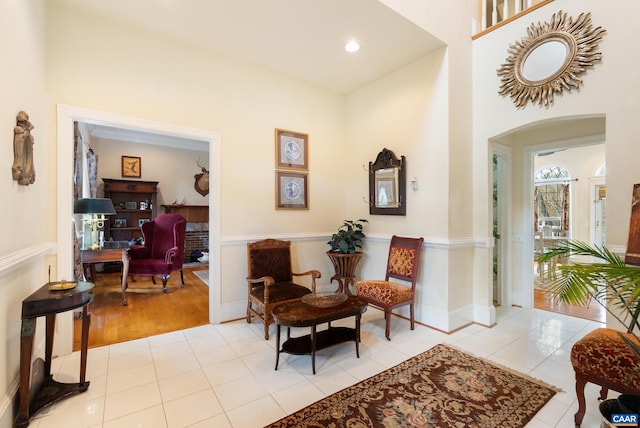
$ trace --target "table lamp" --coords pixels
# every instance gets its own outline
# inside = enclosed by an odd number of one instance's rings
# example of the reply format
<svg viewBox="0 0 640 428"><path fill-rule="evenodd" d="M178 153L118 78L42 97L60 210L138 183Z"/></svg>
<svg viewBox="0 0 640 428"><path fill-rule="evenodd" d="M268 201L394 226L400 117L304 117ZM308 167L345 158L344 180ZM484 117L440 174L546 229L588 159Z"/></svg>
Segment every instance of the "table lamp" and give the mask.
<svg viewBox="0 0 640 428"><path fill-rule="evenodd" d="M111 199L105 198L80 198L75 201L74 206L74 214L84 214L83 219L84 224L91 227L92 233L91 238L92 242L88 249L91 250L95 250L100 248L97 237L98 233L98 229L104 227L104 223L106 219L105 215L115 215L116 212Z"/></svg>

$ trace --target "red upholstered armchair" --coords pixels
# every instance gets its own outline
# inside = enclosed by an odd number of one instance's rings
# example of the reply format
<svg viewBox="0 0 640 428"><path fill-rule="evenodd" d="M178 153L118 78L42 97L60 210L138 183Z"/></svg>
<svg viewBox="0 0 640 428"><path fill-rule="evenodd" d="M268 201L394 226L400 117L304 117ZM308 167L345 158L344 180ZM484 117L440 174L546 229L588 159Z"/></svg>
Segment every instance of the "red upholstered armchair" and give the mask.
<svg viewBox="0 0 640 428"><path fill-rule="evenodd" d="M175 214L161 214L151 221L144 223L141 228L144 239L144 245L131 247L129 251L129 275L150 275L155 284L154 276L157 275L162 281L164 294L167 293L166 283L171 273L177 270L180 271L182 285L185 285L182 270L186 223L185 217Z"/></svg>

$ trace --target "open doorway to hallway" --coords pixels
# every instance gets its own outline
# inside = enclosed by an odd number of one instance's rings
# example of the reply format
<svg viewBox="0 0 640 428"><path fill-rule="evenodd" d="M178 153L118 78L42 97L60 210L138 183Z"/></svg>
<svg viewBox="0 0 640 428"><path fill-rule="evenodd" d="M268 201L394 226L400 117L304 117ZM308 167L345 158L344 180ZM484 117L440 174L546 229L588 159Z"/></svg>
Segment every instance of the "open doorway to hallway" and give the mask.
<svg viewBox="0 0 640 428"><path fill-rule="evenodd" d="M533 162L533 255L543 252L567 240L581 241L591 244L604 243L605 223L604 203L606 194L604 171L605 157L605 145L605 143L576 147L546 150L535 154ZM556 270L564 264L575 262L570 257L543 263L533 262L534 307L602 322L605 322L605 309L594 300L586 307L575 307L554 302L545 291L554 278Z"/></svg>
<svg viewBox="0 0 640 428"><path fill-rule="evenodd" d="M590 243L590 208L589 183L600 165L605 162L606 118L602 115L587 115L575 117L561 117L524 124L489 139L491 154L487 163L488 172L497 183L490 191L497 191L497 207L502 200L505 206L501 209L494 209L488 220L496 220L500 239L495 239L494 264L494 287L489 288L495 304L521 306L525 308L534 308L534 278L536 270L534 263L534 217L533 209L534 191L534 172L542 165L533 165L540 152L547 161L556 159L559 165L570 171L572 178L578 178L574 185L579 186L579 191L569 192L568 227L564 234L573 239L578 238ZM502 168L493 168L494 154L504 164ZM490 214L493 207L490 192L487 199ZM598 154L589 153L590 150L599 150Z"/></svg>

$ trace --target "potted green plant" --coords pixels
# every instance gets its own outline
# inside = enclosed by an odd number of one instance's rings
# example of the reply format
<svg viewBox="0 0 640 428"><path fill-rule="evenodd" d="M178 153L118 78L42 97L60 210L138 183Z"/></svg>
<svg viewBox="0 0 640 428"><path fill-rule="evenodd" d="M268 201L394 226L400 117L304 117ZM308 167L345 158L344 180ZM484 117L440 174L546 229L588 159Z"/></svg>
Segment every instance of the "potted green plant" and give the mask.
<svg viewBox="0 0 640 428"><path fill-rule="evenodd" d="M592 246L583 242L569 240L537 256L536 259L542 262L550 261L557 257L567 257L571 255L587 256L599 261L591 263L568 263L558 267L556 277L549 285L548 292L559 301L571 304L586 305L592 300L603 306L608 313L626 327L628 335L618 332L619 336L635 356L640 360L640 347L637 343L640 339L636 333L640 327L638 319L640 314L640 266L626 264L624 260L603 246ZM621 394L617 400L606 400L600 407L601 413L607 418L611 406L621 413L636 413L640 408L640 395ZM632 379L638 376L640 370L634 370L627 379Z"/></svg>
<svg viewBox="0 0 640 428"><path fill-rule="evenodd" d="M342 225L338 229L331 237L331 240L326 243L331 247L327 254L333 265L335 273L331 278L332 283L335 279L339 285L338 292L342 292L350 294L349 285L355 284L355 270L363 255L361 251L362 247L362 242L365 237L363 232L364 224L369 222L365 219L359 219L357 220L344 220Z"/></svg>
<svg viewBox="0 0 640 428"><path fill-rule="evenodd" d="M359 219L354 221L350 220L344 220L342 225L338 228L337 232L332 235L331 240L326 243L331 246L330 253L352 254L361 250L362 246L362 241L365 236L363 232L364 224L368 222L366 219Z"/></svg>
<svg viewBox="0 0 640 428"><path fill-rule="evenodd" d="M536 259L541 262L551 261L555 258L565 258L569 256L586 256L598 261L591 263L572 263L564 264L558 267L556 278L552 280L547 289L550 294L559 301L577 305L586 305L593 299L631 332L640 327L638 319L640 315L640 266L626 264L623 259L603 246L593 246L580 241L568 240L538 255Z"/></svg>

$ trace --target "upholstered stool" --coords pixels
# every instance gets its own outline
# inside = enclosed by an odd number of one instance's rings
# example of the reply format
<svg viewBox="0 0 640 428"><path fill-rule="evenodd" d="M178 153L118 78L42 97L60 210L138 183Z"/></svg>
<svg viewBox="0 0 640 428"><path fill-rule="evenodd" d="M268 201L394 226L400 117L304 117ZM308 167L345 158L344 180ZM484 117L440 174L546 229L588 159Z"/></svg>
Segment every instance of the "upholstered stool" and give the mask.
<svg viewBox="0 0 640 428"><path fill-rule="evenodd" d="M576 427L580 427L586 411L584 392L586 383L590 382L601 386L600 395L601 400L605 400L609 389L625 394L640 395L640 360L632 352L620 336L617 330L606 328L600 328L589 333L573 345L571 352L571 362L575 371L576 383L575 388L579 406L574 418ZM640 344L633 334L622 333L636 343Z"/></svg>

